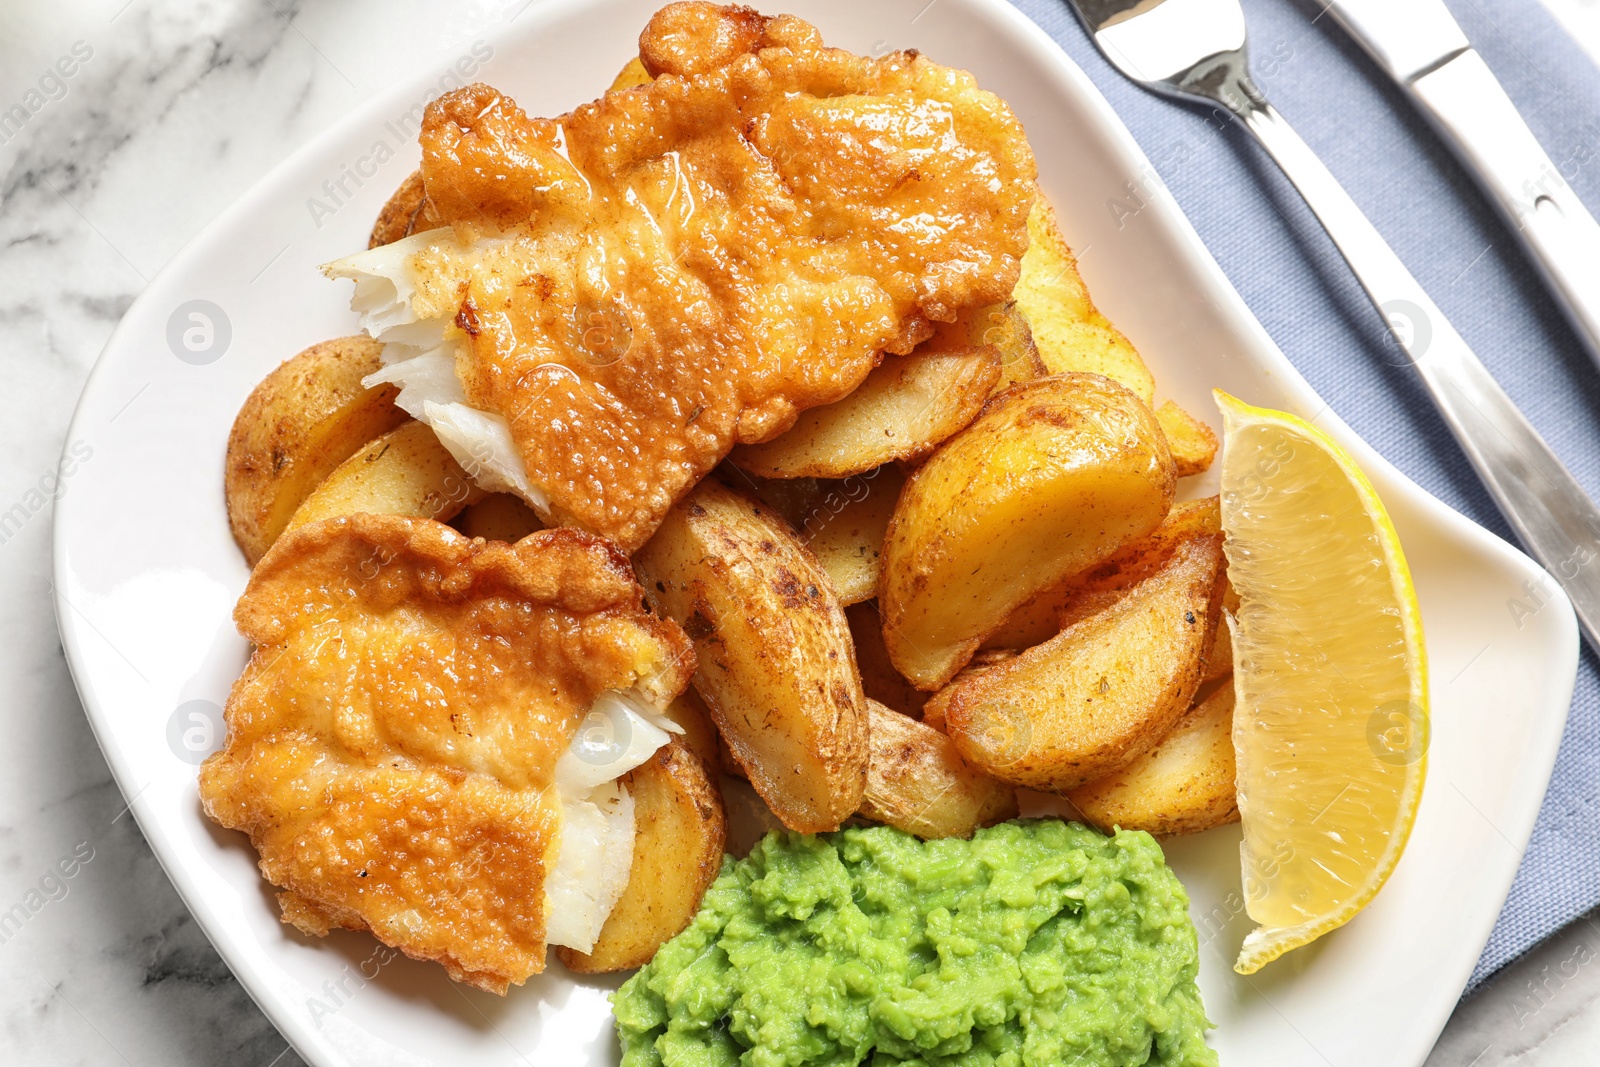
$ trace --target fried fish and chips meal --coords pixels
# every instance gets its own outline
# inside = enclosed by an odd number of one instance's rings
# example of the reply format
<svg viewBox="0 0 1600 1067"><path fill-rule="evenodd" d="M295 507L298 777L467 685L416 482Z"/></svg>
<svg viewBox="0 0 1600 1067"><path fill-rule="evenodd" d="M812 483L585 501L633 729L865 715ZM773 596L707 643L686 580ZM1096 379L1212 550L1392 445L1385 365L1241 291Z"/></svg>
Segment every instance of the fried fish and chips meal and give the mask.
<svg viewBox="0 0 1600 1067"><path fill-rule="evenodd" d="M368 248L325 268L351 282L364 335L317 344L272 372L243 405L227 447L226 501L234 535L254 570L234 617L256 649L226 705L227 743L201 770L206 814L249 835L287 922L313 936L347 926L498 994L544 970L550 948L575 973L641 969L614 1000L627 1065L784 1062L1214 1064L1195 981L1198 951L1185 896L1152 837L1245 822L1246 862L1297 831L1299 812L1339 774L1363 776L1365 813L1335 811L1355 844L1337 859L1365 893L1342 898L1320 882L1315 914L1290 914L1326 851L1310 838L1262 896L1252 966L1345 920L1376 893L1404 842L1422 771L1368 773L1338 728L1319 746L1314 715L1283 704L1284 635L1307 606L1277 587L1298 581L1265 511L1182 491L1219 453L1209 426L1166 399L1136 349L1093 304L1036 176L1018 119L968 74L909 51L868 58L831 48L801 19L703 3L671 3L649 20L633 60L601 98L554 119L534 118L487 84L447 92L426 108L421 165L382 209ZM1380 696L1425 707L1416 630L1366 626L1409 581L1376 497L1333 484L1339 465L1307 466L1369 522L1343 566L1378 583L1344 615L1319 617L1339 654L1375 664L1340 710ZM745 860L726 859L731 777L744 778L778 825ZM1055 819L1017 820L1021 788L1062 796L1092 828ZM1285 778L1283 743L1321 755Z"/></svg>

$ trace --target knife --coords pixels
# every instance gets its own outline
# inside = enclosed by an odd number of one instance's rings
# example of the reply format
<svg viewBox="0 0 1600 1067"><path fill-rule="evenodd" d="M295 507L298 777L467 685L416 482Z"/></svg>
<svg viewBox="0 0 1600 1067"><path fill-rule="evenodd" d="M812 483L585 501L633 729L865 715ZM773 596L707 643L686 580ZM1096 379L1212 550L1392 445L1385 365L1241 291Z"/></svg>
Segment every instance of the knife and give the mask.
<svg viewBox="0 0 1600 1067"><path fill-rule="evenodd" d="M1441 0L1332 0L1330 8L1335 17L1389 75L1402 85L1505 216L1594 359L1600 364L1600 227L1540 145L1504 91Z"/></svg>

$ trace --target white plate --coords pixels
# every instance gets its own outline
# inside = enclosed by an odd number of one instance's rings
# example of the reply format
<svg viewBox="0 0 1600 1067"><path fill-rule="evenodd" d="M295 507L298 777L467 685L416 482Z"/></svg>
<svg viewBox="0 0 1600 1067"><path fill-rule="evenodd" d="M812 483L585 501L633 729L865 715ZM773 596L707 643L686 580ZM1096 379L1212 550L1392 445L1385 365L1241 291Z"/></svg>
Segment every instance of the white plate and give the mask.
<svg viewBox="0 0 1600 1067"><path fill-rule="evenodd" d="M55 566L59 626L73 674L106 757L148 840L190 908L242 983L309 1064L611 1064L617 1055L605 996L615 983L572 978L557 965L504 1000L451 984L439 967L396 958L367 936L340 931L320 942L284 926L244 836L220 830L202 817L184 739L209 751L202 713L221 703L248 653L229 616L248 571L228 532L221 492L225 436L244 397L273 365L314 341L356 331L347 286L325 282L315 266L362 247L378 207L418 158L408 114L456 75L435 69L380 97L275 170L169 265L127 313L92 374L69 432L69 450L93 450L56 509ZM944 63L967 68L1011 103L1028 127L1045 187L1075 248L1094 247L1084 269L1097 302L1140 346L1164 390L1194 412L1214 415L1210 387L1312 417L1348 447L1371 475L1392 512L1413 567L1425 618L1434 689L1431 775L1409 851L1376 903L1346 927L1246 980L1229 969L1248 922L1239 906L1238 833L1232 828L1170 843L1167 853L1190 892L1203 943L1201 986L1226 1065L1419 1065L1459 995L1508 889L1547 783L1570 698L1577 652L1575 620L1559 591L1519 626L1506 604L1541 574L1524 556L1423 493L1340 424L1269 340L1163 190L1120 230L1103 205L1152 168L1090 82L1043 33L1001 0L783 0L782 6L816 22L829 42L866 54L915 46ZM598 93L630 55L654 0L548 3L529 10L487 59L466 55L462 69L509 92L533 114L556 114ZM168 342L171 331L207 347L197 310L215 321L208 355Z"/></svg>

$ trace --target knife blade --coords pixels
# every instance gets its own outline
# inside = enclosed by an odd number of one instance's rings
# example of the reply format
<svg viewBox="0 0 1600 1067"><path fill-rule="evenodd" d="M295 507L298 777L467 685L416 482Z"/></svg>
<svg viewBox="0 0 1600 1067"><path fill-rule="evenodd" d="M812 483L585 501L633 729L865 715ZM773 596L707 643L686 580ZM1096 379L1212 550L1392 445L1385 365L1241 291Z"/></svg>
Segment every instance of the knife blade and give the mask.
<svg viewBox="0 0 1600 1067"><path fill-rule="evenodd" d="M1441 0L1332 0L1330 9L1336 19L1407 93L1504 215L1593 358L1600 364L1600 226L1531 132L1507 94Z"/></svg>

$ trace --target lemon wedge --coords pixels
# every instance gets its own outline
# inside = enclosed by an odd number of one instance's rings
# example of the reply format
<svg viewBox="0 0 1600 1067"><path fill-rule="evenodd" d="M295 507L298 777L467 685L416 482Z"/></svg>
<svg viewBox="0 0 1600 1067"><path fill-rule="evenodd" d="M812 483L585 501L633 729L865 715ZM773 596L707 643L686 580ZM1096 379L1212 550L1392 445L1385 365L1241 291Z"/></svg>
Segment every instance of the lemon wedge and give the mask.
<svg viewBox="0 0 1600 1067"><path fill-rule="evenodd" d="M1425 777L1428 728L1426 665L1421 619L1412 580L1394 527L1370 482L1347 453L1325 434L1294 415L1250 406L1216 391L1224 422L1221 505L1230 580L1241 601L1232 625L1237 700L1233 730L1243 842L1241 848L1247 913L1258 925L1245 939L1234 970L1245 974L1349 921L1374 898L1398 863L1414 823Z"/></svg>

